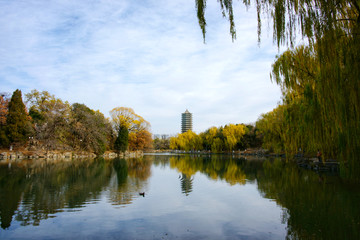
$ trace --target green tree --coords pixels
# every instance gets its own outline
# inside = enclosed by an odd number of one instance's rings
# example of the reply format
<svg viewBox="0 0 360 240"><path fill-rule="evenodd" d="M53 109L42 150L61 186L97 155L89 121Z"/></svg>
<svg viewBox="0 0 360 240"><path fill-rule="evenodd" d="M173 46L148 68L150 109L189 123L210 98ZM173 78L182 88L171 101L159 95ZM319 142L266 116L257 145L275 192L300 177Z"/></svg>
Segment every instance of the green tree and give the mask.
<svg viewBox="0 0 360 240"><path fill-rule="evenodd" d="M125 127L120 127L119 132L118 130L118 135L115 141L114 145L114 149L119 152L125 152L127 150L128 146L128 141L129 133L127 128Z"/></svg>
<svg viewBox="0 0 360 240"><path fill-rule="evenodd" d="M31 126L25 106L22 100L22 95L21 91L17 89L13 94L9 103L8 108L8 112L6 120L7 135L11 143L24 143L31 132Z"/></svg>

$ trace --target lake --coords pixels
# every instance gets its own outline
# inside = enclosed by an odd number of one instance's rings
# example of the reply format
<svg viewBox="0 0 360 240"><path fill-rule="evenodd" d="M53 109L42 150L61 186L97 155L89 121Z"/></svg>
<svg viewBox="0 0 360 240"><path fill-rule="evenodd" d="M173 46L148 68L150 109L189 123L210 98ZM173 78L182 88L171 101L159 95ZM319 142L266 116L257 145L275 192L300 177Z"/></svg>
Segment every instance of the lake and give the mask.
<svg viewBox="0 0 360 240"><path fill-rule="evenodd" d="M92 159L54 162L39 160L5 163L0 164L0 215L1 219L0 239L246 239L360 239L360 194L359 185L344 183L337 175L318 174L312 171L299 168L296 164L288 163L281 159L249 158L227 155L196 156L188 155L147 155L138 159Z"/></svg>

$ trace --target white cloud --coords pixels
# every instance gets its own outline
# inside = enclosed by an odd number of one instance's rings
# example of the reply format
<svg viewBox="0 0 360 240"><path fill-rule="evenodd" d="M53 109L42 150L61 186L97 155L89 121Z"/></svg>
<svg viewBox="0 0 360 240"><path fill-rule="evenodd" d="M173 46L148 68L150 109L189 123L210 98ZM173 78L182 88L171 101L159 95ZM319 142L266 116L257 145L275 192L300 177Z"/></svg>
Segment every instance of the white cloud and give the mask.
<svg viewBox="0 0 360 240"><path fill-rule="evenodd" d="M254 8L247 12L241 4L235 2L237 34L237 40L232 43L227 20L222 18L217 1L209 1L206 15L208 23L206 44L204 44L196 16L194 0L158 1L151 0L138 2L109 0L95 1L49 1L33 0L25 1L15 0L1 3L0 36L0 79L1 91L13 91L18 88L28 93L31 89L46 90L65 101L83 103L91 108L101 110L106 116L112 108L119 106L131 107L151 123L154 133L176 133L180 131L180 114L187 108L194 113L194 130L198 132L203 131L212 126L224 125L228 123L254 122L261 113L271 110L280 99L280 89L270 82L269 75L277 48L272 44L272 40L264 36L260 48L257 46L256 17Z"/></svg>

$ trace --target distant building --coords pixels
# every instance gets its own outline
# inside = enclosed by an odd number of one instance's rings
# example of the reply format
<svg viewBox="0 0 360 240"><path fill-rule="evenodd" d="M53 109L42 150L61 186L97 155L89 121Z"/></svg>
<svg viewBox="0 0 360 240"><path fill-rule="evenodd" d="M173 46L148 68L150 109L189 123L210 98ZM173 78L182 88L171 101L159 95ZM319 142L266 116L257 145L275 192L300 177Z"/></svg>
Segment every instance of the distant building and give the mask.
<svg viewBox="0 0 360 240"><path fill-rule="evenodd" d="M186 110L183 114L182 112L181 125L181 132L184 133L188 131L189 130L193 131L192 130L192 113L190 113L186 108Z"/></svg>
<svg viewBox="0 0 360 240"><path fill-rule="evenodd" d="M170 135L168 134L153 134L153 139L162 139L163 140L170 139Z"/></svg>

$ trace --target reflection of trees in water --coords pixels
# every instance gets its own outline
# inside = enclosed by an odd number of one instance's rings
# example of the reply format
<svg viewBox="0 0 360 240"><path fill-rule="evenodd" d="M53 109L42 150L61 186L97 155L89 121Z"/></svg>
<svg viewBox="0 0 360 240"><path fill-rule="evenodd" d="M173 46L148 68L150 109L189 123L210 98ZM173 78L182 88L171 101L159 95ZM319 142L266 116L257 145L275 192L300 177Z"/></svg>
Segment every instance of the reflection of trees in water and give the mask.
<svg viewBox="0 0 360 240"><path fill-rule="evenodd" d="M21 222L21 225L38 225L41 220L49 218L55 213L62 211L83 207L86 203L99 199L100 195L105 188L110 188L110 199L116 204L126 204L130 203L132 198L137 195L139 190L144 188L147 179L151 174L151 163L146 163L141 160L138 161L133 159L128 162L124 160L116 159L114 161L101 159L88 160L82 160L53 163L48 163L44 160L30 161L26 164L13 164L10 169L5 165L0 165L0 207L1 227L5 229L10 226L12 218L16 211L15 219Z"/></svg>
<svg viewBox="0 0 360 240"><path fill-rule="evenodd" d="M123 159L117 158L113 160L113 165L116 172L117 182L112 182L110 187L113 189L110 193L110 197L111 201L114 205L123 205L132 203L133 199L138 196L138 192L143 192L146 187L147 183L147 179L151 176L151 169L152 161L148 159L141 158L133 159Z"/></svg>
<svg viewBox="0 0 360 240"><path fill-rule="evenodd" d="M182 193L186 195L187 197L191 191L192 192L193 177L189 177L185 174L182 173L180 178L181 184Z"/></svg>
<svg viewBox="0 0 360 240"><path fill-rule="evenodd" d="M81 208L90 199L98 199L100 195L103 186L108 183L111 175L111 169L107 168L107 163L102 159L97 159L78 162L63 162L55 164L50 163L40 167L36 167L31 170L32 174L26 180L27 184L23 191L21 205L17 212L15 219L21 222L21 225L38 225L42 219L46 219L51 215L60 211L65 208L71 209L76 208Z"/></svg>
<svg viewBox="0 0 360 240"><path fill-rule="evenodd" d="M165 155L144 155L144 159L152 161L155 166L161 166L159 167L164 168L169 165L169 159L170 155L169 155L163 154Z"/></svg>
<svg viewBox="0 0 360 240"><path fill-rule="evenodd" d="M127 160L129 172L129 176L133 177L140 180L144 180L148 179L151 175L151 169L152 161L147 160L143 158L132 158Z"/></svg>
<svg viewBox="0 0 360 240"><path fill-rule="evenodd" d="M26 179L26 171L23 169L10 168L10 170L7 165L0 165L0 212L1 228L5 229L9 227L12 221L12 217L17 209L19 205L20 197L21 199L22 192L26 184L25 177Z"/></svg>
<svg viewBox="0 0 360 240"><path fill-rule="evenodd" d="M210 178L214 180L224 180L232 185L237 184L245 184L247 176L242 169L245 167L246 161L243 159L235 159L228 156L222 156L214 155L210 157L192 157L187 155L185 156L172 156L170 159L170 167L175 168L180 172L185 175L189 177L193 176L196 172L200 172L206 175Z"/></svg>
<svg viewBox="0 0 360 240"><path fill-rule="evenodd" d="M196 172L200 172L215 180L221 179L226 181L231 184L245 184L247 180L257 181L258 188L263 197L273 199L279 205L283 207L283 222L287 224L288 235L286 239L360 239L360 192L357 185L353 186L343 183L333 176L319 175L311 171L298 168L295 164L287 163L279 159L262 161L255 160L235 159L224 156L205 157L173 156L170 160L170 166L176 169L186 176L193 176ZM182 183L182 191L186 185Z"/></svg>
<svg viewBox="0 0 360 240"><path fill-rule="evenodd" d="M308 170L300 169L295 165L289 164L278 159L274 161L265 161L263 165L263 170L262 174L258 176L258 187L264 197L273 199L284 208L283 220L287 223L288 235L287 239L360 239L360 192L357 186L350 186L340 181L337 177L324 175L320 177L318 174Z"/></svg>

